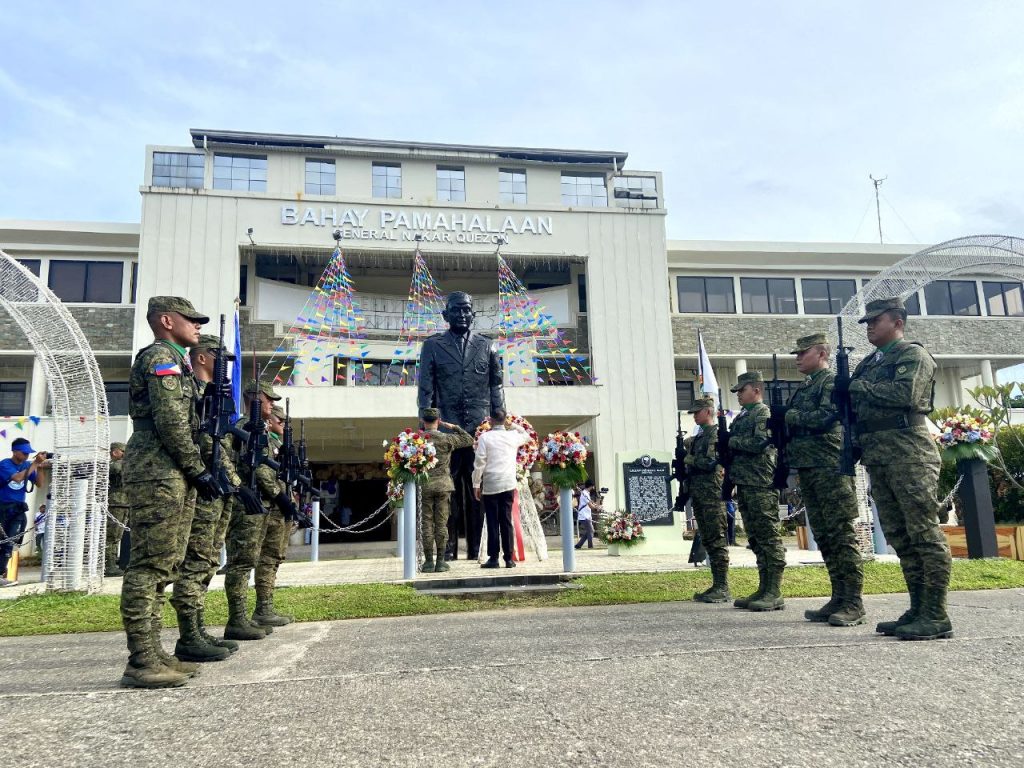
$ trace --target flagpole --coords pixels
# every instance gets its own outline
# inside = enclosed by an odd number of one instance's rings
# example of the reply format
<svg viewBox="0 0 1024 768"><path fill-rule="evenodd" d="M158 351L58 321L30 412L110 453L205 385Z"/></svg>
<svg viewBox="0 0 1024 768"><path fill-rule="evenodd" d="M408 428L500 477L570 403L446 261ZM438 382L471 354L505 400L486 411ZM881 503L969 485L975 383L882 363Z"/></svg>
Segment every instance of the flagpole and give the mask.
<svg viewBox="0 0 1024 768"><path fill-rule="evenodd" d="M697 329L697 337L698 345L697 349L698 365L698 384L702 395L703 393L704 374L702 362L703 363L701 351L703 347L702 340L702 334L699 326Z"/></svg>

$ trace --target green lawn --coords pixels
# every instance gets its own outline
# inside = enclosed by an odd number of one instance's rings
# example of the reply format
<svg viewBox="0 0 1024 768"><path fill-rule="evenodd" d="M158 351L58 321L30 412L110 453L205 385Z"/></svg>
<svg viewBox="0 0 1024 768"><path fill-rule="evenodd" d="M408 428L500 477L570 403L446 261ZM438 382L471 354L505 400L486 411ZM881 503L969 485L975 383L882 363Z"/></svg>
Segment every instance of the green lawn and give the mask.
<svg viewBox="0 0 1024 768"><path fill-rule="evenodd" d="M274 597L278 611L294 614L298 621L316 621L538 607L563 607L687 600L710 585L710 573L706 571L594 575L580 576L574 582L582 588L498 600L448 599L424 595L409 586L382 584L296 587L279 589ZM0 602L0 636L36 635L120 630L119 597L103 595L41 595ZM951 589L968 590L1024 587L1024 561L996 560L967 560L954 562ZM783 584L785 597L828 596L829 586L826 571L820 567L788 568ZM899 567L891 563L865 563L865 594L898 593L906 590ZM210 592L207 601L207 624L224 625L228 614L223 591ZM729 578L735 595L747 594L756 588L757 573L751 568L733 569ZM165 604L165 626L175 626L173 610Z"/></svg>

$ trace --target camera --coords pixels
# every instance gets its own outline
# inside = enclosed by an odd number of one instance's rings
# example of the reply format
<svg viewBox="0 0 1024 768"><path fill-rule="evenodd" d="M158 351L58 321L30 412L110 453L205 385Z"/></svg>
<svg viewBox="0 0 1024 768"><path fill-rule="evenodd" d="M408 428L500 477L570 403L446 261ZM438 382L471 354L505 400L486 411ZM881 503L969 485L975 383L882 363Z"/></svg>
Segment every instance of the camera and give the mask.
<svg viewBox="0 0 1024 768"><path fill-rule="evenodd" d="M46 451L40 451L36 453L44 459L49 460L54 458L54 453Z"/></svg>
<svg viewBox="0 0 1024 768"><path fill-rule="evenodd" d="M607 494L608 493L610 489L607 487L602 487L598 490L602 496Z"/></svg>

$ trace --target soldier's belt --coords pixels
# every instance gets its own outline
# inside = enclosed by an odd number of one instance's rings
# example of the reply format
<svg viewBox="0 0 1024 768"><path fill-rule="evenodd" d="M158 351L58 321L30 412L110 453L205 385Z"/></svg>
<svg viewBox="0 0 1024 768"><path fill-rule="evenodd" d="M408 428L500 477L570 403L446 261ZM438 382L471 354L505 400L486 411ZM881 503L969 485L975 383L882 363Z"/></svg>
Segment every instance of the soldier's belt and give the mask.
<svg viewBox="0 0 1024 768"><path fill-rule="evenodd" d="M837 423L833 423L829 427L820 429L803 427L788 427L789 432L791 437L801 437L818 436L828 434L836 430Z"/></svg>
<svg viewBox="0 0 1024 768"><path fill-rule="evenodd" d="M133 431L156 431L155 423L153 419L148 417L132 418Z"/></svg>
<svg viewBox="0 0 1024 768"><path fill-rule="evenodd" d="M872 419L858 420L855 426L855 431L858 436L881 431L897 429L904 429L916 426L922 426L926 424L926 417L922 414L895 414Z"/></svg>

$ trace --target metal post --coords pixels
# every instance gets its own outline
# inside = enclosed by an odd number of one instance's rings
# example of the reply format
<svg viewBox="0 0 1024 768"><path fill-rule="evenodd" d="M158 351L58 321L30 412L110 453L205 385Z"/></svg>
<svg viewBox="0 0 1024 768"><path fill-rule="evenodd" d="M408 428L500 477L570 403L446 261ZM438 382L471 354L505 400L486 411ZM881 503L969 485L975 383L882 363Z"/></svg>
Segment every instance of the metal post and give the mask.
<svg viewBox="0 0 1024 768"><path fill-rule="evenodd" d="M957 469L962 478L959 494L963 503L966 540L969 559L999 557L995 528L994 514L990 489L987 463L980 459L971 459L957 462Z"/></svg>
<svg viewBox="0 0 1024 768"><path fill-rule="evenodd" d="M313 523L310 529L310 562L318 562L319 558L319 538L320 528L319 524L320 510L320 500L315 498L312 502L311 515Z"/></svg>
<svg viewBox="0 0 1024 768"><path fill-rule="evenodd" d="M72 502L69 517L68 551L65 566L68 577L67 585L73 591L80 591L82 587L82 575L85 545L86 509L89 490L89 482L87 478L73 481L72 492Z"/></svg>
<svg viewBox="0 0 1024 768"><path fill-rule="evenodd" d="M561 488L559 492L560 498L560 522L562 545L563 570L568 573L576 572L574 541L572 537L573 527L572 504L572 488Z"/></svg>
<svg viewBox="0 0 1024 768"><path fill-rule="evenodd" d="M40 582L45 583L47 580L47 566L48 556L47 554L50 543L52 524L47 520L45 527L41 543L40 554ZM47 515L50 515L48 510Z"/></svg>
<svg viewBox="0 0 1024 768"><path fill-rule="evenodd" d="M818 551L819 548L815 539L812 527L808 519L806 527L808 551Z"/></svg>
<svg viewBox="0 0 1024 768"><path fill-rule="evenodd" d="M404 485L403 510L400 518L399 537L402 541L403 557L403 579L410 580L415 578L417 567L416 528L416 484L412 481L406 481Z"/></svg>
<svg viewBox="0 0 1024 768"><path fill-rule="evenodd" d="M871 504L871 508L873 516L873 536L874 554L879 555L884 555L888 553L888 545L883 532L877 507L872 499Z"/></svg>
<svg viewBox="0 0 1024 768"><path fill-rule="evenodd" d="M396 526L397 530L396 535L396 556L399 558L403 558L404 554L404 540L405 502L406 496L403 496L403 509L401 513L396 516Z"/></svg>

